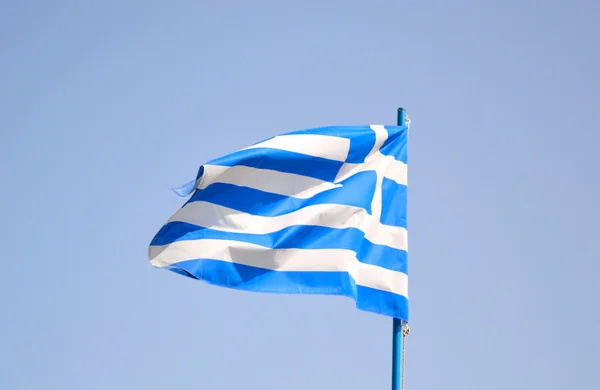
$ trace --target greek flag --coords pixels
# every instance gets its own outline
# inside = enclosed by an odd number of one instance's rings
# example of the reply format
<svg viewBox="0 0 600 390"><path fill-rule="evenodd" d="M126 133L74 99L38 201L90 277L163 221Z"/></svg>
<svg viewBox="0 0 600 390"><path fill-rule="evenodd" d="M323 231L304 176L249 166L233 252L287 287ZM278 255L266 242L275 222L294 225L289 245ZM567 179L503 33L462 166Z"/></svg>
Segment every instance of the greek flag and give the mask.
<svg viewBox="0 0 600 390"><path fill-rule="evenodd" d="M200 167L196 180L177 190L180 195L191 197L167 222L154 237L148 249L151 265L220 286L257 292L343 295L354 299L358 309L408 321L407 268L407 126L372 126L332 126L288 132L211 161Z"/></svg>

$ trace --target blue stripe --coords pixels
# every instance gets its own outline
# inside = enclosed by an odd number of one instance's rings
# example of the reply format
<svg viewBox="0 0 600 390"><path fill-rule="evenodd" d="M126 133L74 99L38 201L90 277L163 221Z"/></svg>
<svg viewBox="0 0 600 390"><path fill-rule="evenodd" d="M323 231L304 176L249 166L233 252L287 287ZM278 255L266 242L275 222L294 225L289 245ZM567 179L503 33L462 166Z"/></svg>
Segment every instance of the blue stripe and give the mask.
<svg viewBox="0 0 600 390"><path fill-rule="evenodd" d="M394 157L397 160L402 162L407 163L407 152L408 132L408 128L405 126L387 126L385 127L388 132L388 137L381 147L380 152L381 154Z"/></svg>
<svg viewBox="0 0 600 390"><path fill-rule="evenodd" d="M355 228L338 229L327 227L298 225L285 228L276 232L265 234L258 234L225 232L182 222L170 222L162 227L153 240L151 245L160 246L179 241L206 239L230 240L250 243L273 249L286 249L290 248L305 249L346 249L355 252L358 260L364 263L378 266L400 272L407 273L407 252L383 245L374 244L365 238L363 232Z"/></svg>
<svg viewBox="0 0 600 390"><path fill-rule="evenodd" d="M202 190L197 190L188 202L205 201L255 215L266 216L274 216L283 215L311 205L326 204L338 204L363 208L371 215L371 200L374 192L377 174L373 171L365 171L356 174L341 182L342 187L332 189L315 195L311 198L307 199L296 198L267 192L247 187L243 187L225 183L214 183ZM389 212L398 212L396 209Z"/></svg>
<svg viewBox="0 0 600 390"><path fill-rule="evenodd" d="M230 154L213 160L206 165L233 166L240 165L255 168L268 169L288 173L311 177L326 181L333 182L343 164L343 162L276 149L268 148L254 148L238 151Z"/></svg>
<svg viewBox="0 0 600 390"><path fill-rule="evenodd" d="M169 266L168 269L179 274L220 286L241 290L259 292L297 294L339 295L349 297L355 300L358 309L398 318L408 321L408 299L397 294L357 285L351 276L345 272L320 272L276 271L210 259L197 259L182 262Z"/></svg>
<svg viewBox="0 0 600 390"><path fill-rule="evenodd" d="M286 133L283 135L298 134L305 134L326 135L349 139L350 141L350 147L348 156L345 162L352 163L363 163L366 157L373 147L376 139L374 131L367 125L360 126L332 126L301 130Z"/></svg>
<svg viewBox="0 0 600 390"><path fill-rule="evenodd" d="M206 164L228 166L241 165L250 167L271 169L279 171L313 177L328 181L333 181L341 166L339 162L271 148L255 148L239 151L213 160ZM289 132L281 135L302 134L327 135L350 139L350 148L346 163L362 163L372 148L375 142L375 132L368 126L330 126ZM399 161L407 163L407 142L408 130L406 126L385 126L388 133L388 137L380 149L381 154L392 156ZM180 188L173 189L179 196L187 196L192 192L194 182L190 181ZM205 169L201 165L195 180L200 179ZM259 144L275 137L274 136L253 144Z"/></svg>
<svg viewBox="0 0 600 390"><path fill-rule="evenodd" d="M401 226L407 229L407 185L399 184L392 180L384 177L382 184L382 209L380 221L382 224L396 226Z"/></svg>

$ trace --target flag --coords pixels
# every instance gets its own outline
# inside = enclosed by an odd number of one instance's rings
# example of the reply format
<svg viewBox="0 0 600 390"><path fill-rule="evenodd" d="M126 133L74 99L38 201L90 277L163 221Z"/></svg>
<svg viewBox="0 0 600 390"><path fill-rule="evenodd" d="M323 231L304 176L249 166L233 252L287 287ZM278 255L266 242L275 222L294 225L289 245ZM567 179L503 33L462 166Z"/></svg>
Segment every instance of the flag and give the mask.
<svg viewBox="0 0 600 390"><path fill-rule="evenodd" d="M176 190L182 196L192 195L157 233L149 245L149 256L152 265L219 286L257 292L340 295L353 298L358 309L408 321L407 266L407 126L330 126L284 133L211 161L200 167L196 180Z"/></svg>

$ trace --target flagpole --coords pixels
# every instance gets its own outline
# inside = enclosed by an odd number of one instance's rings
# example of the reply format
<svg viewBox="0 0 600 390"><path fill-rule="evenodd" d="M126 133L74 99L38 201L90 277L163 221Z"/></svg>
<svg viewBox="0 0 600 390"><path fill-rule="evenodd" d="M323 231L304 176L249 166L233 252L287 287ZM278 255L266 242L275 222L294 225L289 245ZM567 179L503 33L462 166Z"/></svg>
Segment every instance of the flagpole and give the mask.
<svg viewBox="0 0 600 390"><path fill-rule="evenodd" d="M392 365L392 390L404 390L404 372L403 339L408 333L408 328L406 322L397 318L393 318L393 342ZM406 112L404 108L398 108L397 119L397 126L406 126Z"/></svg>

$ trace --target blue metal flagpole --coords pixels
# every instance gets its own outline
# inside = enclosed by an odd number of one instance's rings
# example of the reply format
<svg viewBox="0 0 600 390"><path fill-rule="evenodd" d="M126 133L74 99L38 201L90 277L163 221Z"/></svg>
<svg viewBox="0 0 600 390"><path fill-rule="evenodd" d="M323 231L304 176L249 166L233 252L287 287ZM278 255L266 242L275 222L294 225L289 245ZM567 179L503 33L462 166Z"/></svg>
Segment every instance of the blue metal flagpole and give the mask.
<svg viewBox="0 0 600 390"><path fill-rule="evenodd" d="M401 388L400 380L401 374L401 364L402 346L401 342L402 334L402 320L393 317L393 343L392 366L392 390L400 390Z"/></svg>
<svg viewBox="0 0 600 390"><path fill-rule="evenodd" d="M393 342L392 365L392 390L403 390L404 381L403 378L403 347L404 327L407 325L401 319L393 318ZM402 108L398 108L397 125L402 126L406 125L406 111Z"/></svg>

